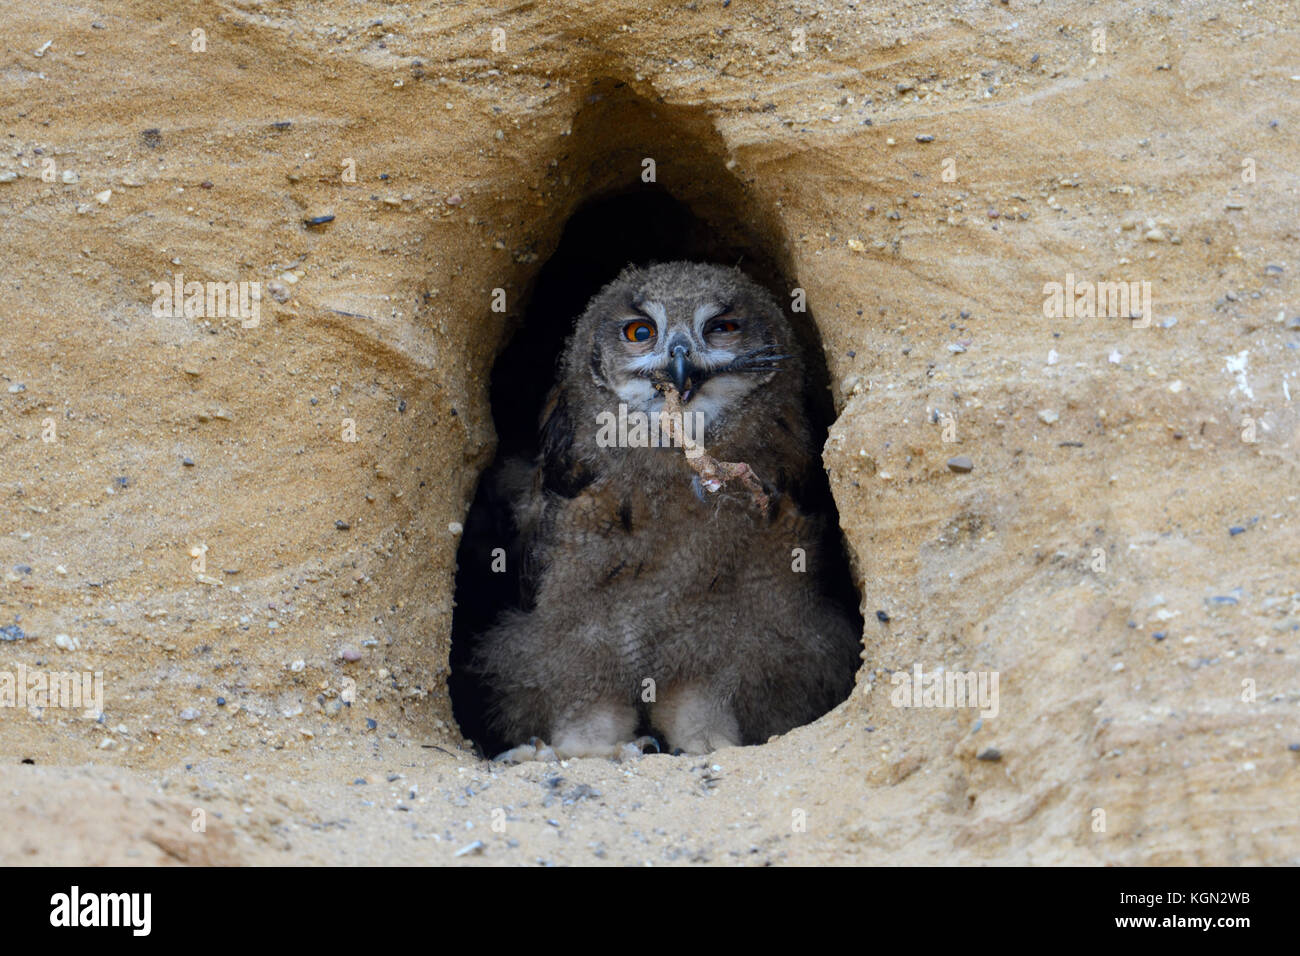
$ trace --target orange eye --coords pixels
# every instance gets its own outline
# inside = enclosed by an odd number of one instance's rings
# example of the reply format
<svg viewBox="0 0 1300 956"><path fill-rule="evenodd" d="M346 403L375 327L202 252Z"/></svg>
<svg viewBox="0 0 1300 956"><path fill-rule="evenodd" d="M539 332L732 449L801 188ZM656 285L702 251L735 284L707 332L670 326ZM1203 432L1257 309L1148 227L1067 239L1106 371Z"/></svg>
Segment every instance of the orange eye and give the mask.
<svg viewBox="0 0 1300 956"><path fill-rule="evenodd" d="M721 320L711 323L706 330L706 335L717 333L729 333L738 331L740 326L737 322L726 320Z"/></svg>
<svg viewBox="0 0 1300 956"><path fill-rule="evenodd" d="M655 326L650 322L642 320L635 320L626 324L623 328L623 334L628 341L639 343L647 342L657 334Z"/></svg>

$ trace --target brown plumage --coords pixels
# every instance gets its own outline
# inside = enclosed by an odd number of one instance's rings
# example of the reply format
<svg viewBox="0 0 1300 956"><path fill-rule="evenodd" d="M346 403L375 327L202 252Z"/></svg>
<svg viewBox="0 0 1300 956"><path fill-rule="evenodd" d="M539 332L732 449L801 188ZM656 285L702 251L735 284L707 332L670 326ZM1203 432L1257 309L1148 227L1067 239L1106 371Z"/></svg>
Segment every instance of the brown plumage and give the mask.
<svg viewBox="0 0 1300 956"><path fill-rule="evenodd" d="M592 299L565 347L559 380L543 414L541 455L531 469L509 468L530 609L508 612L479 642L474 666L490 698L489 720L502 737L519 746L507 755L513 759L547 753L525 743L534 737L548 742L559 756L615 755L643 729L653 728L673 751L706 752L727 745L758 743L817 717L848 695L858 660L859 636L852 614L824 595L826 532L823 516L802 510L803 491L821 475L805 415L803 363L791 328L771 296L737 270L689 263L672 263L626 270ZM764 486L758 496L737 480L711 492L681 447L609 447L611 417L658 413L668 392L680 395L683 413L701 415L703 448L721 463L745 463Z"/></svg>

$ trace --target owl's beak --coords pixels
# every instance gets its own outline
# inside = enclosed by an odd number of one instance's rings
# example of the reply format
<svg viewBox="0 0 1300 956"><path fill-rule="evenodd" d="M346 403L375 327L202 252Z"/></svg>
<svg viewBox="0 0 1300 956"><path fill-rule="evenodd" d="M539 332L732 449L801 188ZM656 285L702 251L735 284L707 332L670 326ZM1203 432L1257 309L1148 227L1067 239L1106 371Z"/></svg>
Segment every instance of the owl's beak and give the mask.
<svg viewBox="0 0 1300 956"><path fill-rule="evenodd" d="M690 375L697 370L688 359L688 347L680 344L673 347L668 368L671 380L684 401L688 399L689 395L686 385Z"/></svg>

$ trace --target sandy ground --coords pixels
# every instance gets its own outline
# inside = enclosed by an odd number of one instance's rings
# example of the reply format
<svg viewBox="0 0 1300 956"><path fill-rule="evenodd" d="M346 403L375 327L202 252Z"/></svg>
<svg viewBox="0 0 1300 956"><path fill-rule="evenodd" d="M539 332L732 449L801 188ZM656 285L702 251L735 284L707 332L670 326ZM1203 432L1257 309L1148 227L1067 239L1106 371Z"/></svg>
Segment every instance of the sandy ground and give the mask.
<svg viewBox="0 0 1300 956"><path fill-rule="evenodd" d="M61 708L0 707L0 863L1223 864L1300 863L1300 605L1297 459L1300 32L1290 2L1062 3L605 3L120 2L77 6L36 0L0 12L1 111L0 610L0 672L102 672L102 719ZM445 686L456 533L494 443L486 375L563 223L584 198L637 177L642 156L657 158L659 182L706 214L746 224L805 291L822 332L839 414L824 451L868 617L857 692L828 716L767 745L693 757L501 767L477 760L454 726ZM233 318L155 317L150 284L185 280L276 283L254 327ZM999 674L999 712L894 705L892 676L917 667ZM1044 315L1044 283L1149 281L1153 306L1144 318ZM508 313L490 310L494 288L506 289Z"/></svg>

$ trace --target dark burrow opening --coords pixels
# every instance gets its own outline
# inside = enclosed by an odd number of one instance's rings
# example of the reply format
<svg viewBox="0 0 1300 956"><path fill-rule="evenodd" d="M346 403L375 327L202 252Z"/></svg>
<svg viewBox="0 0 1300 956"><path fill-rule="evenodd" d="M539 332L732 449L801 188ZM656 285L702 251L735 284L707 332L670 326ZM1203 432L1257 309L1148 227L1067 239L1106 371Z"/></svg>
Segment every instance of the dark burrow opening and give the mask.
<svg viewBox="0 0 1300 956"><path fill-rule="evenodd" d="M660 186L642 185L595 198L579 208L566 224L556 249L540 270L522 312L523 320L495 363L490 382L490 404L499 442L495 462L481 475L457 555L449 685L453 711L462 733L488 758L521 741L507 741L492 733L486 719L486 696L469 669L477 637L490 628L504 610L524 606L517 560L501 559L515 533L507 506L494 489L496 473L510 459L534 460L539 450L539 414L558 375L557 365L566 340L591 297L627 266L684 259L738 267L773 294L793 323L807 360L806 406L817 448L823 443L834 414L820 336L809 312L791 313L791 293L797 284L786 280L775 261L740 222L711 223ZM851 575L836 511L824 470L817 471L821 479L808 503L829 518L824 553L830 556L831 580L823 581L827 595L851 613L860 634L859 596ZM641 727L637 733L654 733L655 727Z"/></svg>

